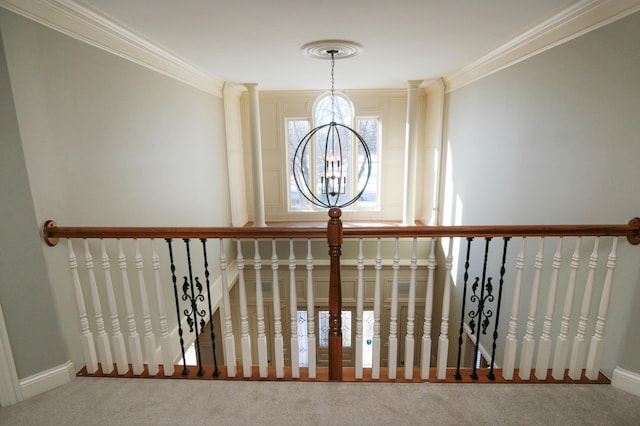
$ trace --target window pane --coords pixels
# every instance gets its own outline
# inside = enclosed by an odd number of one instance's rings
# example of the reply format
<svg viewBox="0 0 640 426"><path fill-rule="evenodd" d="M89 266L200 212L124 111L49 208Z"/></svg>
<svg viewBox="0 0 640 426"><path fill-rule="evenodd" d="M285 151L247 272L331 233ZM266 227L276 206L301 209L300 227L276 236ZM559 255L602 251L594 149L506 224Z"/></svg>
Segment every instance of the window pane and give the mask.
<svg viewBox="0 0 640 426"><path fill-rule="evenodd" d="M304 137L310 130L309 120L288 120L287 124L289 155L289 168L290 204L290 209L309 209L312 205L304 196L300 194L293 175L292 170L293 159L299 144ZM313 154L309 152L309 155L305 156L303 166L305 174L312 180L314 176L308 173L312 172L309 169L309 156Z"/></svg>
<svg viewBox="0 0 640 426"><path fill-rule="evenodd" d="M378 204L378 156L379 134L379 119L376 118L358 119L358 132L365 141L370 153L371 159L371 173L366 187L358 203L360 208L376 208ZM358 148L358 163L360 166L357 172L358 191L364 187L366 181L365 152L364 148L359 143Z"/></svg>
<svg viewBox="0 0 640 426"><path fill-rule="evenodd" d="M308 357L309 353L308 348L308 330L307 315L307 311L297 311L297 330L299 354L299 367L308 367Z"/></svg>

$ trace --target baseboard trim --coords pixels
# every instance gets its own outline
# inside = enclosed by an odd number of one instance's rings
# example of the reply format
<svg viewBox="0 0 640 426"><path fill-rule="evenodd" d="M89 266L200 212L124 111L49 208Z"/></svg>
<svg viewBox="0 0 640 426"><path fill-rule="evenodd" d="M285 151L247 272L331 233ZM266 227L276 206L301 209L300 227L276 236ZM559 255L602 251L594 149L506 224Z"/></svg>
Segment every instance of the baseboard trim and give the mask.
<svg viewBox="0 0 640 426"><path fill-rule="evenodd" d="M619 367L615 367L612 378L612 385L619 389L635 395L640 397L640 374L636 373L623 369Z"/></svg>
<svg viewBox="0 0 640 426"><path fill-rule="evenodd" d="M63 364L20 380L20 384L22 392L23 398L27 399L65 384L70 382L75 376L75 370L72 361L68 361Z"/></svg>

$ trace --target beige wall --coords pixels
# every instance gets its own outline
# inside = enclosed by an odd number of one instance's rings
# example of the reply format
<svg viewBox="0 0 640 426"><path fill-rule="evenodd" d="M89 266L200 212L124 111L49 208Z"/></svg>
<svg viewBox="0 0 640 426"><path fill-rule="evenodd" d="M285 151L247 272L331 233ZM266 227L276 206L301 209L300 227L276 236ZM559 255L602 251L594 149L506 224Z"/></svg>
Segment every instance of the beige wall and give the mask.
<svg viewBox="0 0 640 426"><path fill-rule="evenodd" d="M229 226L230 220L223 100L73 39L0 8L0 21L16 113L35 211L35 222L31 232L48 219L55 219L61 226ZM67 348L77 366L81 366L77 315L64 243L55 248L42 247L47 267L52 301L60 319L58 326L63 336L56 346ZM8 318L13 335L29 332L30 324L16 324ZM115 268L117 254L115 246L110 243L108 250ZM79 244L76 248L82 275L84 252ZM42 369L40 363L24 366L24 373ZM26 299L20 308L29 313L33 306ZM165 261L166 248L160 241L158 249ZM131 241L124 241L127 251L133 250ZM28 358L22 351L15 356L20 360ZM134 283L135 269L128 273ZM169 315L170 327L177 321ZM149 248L145 246L143 255L148 256ZM213 246L211 256L218 256ZM94 258L100 255L95 247Z"/></svg>
<svg viewBox="0 0 640 426"><path fill-rule="evenodd" d="M48 282L46 266L40 244L39 230L35 215L11 90L2 41L0 36L0 132L0 180L2 187L0 194L0 252L0 304L3 310L19 379L24 378L64 363L69 357L61 339L56 312L51 304L52 294Z"/></svg>
<svg viewBox="0 0 640 426"><path fill-rule="evenodd" d="M450 191L459 198L462 223L468 225L482 224L625 223L638 214L640 169L636 161L640 156L640 95L640 49L640 14L636 13L449 94L447 98L446 140L450 147L448 154L452 168ZM609 376L616 364L640 373L639 324L636 306L631 304L640 285L640 247L630 246L625 240L620 243L613 293L606 328L603 370ZM584 241L582 259L587 259L593 243ZM559 295L565 294L561 285Z"/></svg>
<svg viewBox="0 0 640 426"><path fill-rule="evenodd" d="M295 92L273 92L265 91L260 93L260 116L262 147L266 219L274 221L283 220L328 220L325 210L315 213L288 212L287 185L287 173L291 166L288 162L285 122L286 118L311 118L313 114L312 109L317 98L326 93L317 91ZM406 134L406 126L407 90L373 90L371 91L348 91L343 93L353 102L356 116L379 117L381 121L380 176L381 209L377 211L358 212L345 210L342 218L346 220L402 220L402 214L404 175L404 154ZM245 170L252 171L250 152L247 99L243 96L244 109L245 161ZM430 175L425 182L422 173L423 167L419 167L417 206L422 206L423 187L429 191L433 183ZM425 117L426 96L422 92L419 99L419 117ZM424 157L424 130L421 126L419 133L420 141L420 157ZM421 207L417 207L416 218L422 217ZM250 205L252 197L248 196Z"/></svg>

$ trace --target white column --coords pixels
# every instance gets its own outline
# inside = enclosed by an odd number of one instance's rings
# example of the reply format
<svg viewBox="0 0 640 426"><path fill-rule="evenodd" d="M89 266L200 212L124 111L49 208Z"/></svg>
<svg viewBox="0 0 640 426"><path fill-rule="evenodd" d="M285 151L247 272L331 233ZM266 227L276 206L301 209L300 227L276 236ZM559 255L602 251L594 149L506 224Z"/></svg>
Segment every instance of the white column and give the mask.
<svg viewBox="0 0 640 426"><path fill-rule="evenodd" d="M88 241L84 238L85 264L88 272L91 294L96 322L96 340L99 357L103 374L110 374L113 370L113 361L108 336L105 330L101 304L95 277L93 259L89 249Z"/></svg>
<svg viewBox="0 0 640 426"><path fill-rule="evenodd" d="M364 268L363 239L359 238L359 252L357 260L358 279L357 284L356 305L356 323L355 344L356 348L355 361L355 379L362 379L363 375L363 310L364 288L364 281L363 276Z"/></svg>
<svg viewBox="0 0 640 426"><path fill-rule="evenodd" d="M568 334L571 316L577 273L580 263L580 255L581 237L577 237L575 248L573 253L570 265L571 269L564 301L563 312L560 327L560 331L556 341L556 345L553 362L552 375L554 379L559 380L564 379L569 342L568 339Z"/></svg>
<svg viewBox="0 0 640 426"><path fill-rule="evenodd" d="M404 362L405 372L404 378L408 380L413 379L413 372L415 340L415 290L416 280L417 258L417 238L413 238L412 252L410 262L410 270L409 293L408 308L405 341L405 358Z"/></svg>
<svg viewBox="0 0 640 426"><path fill-rule="evenodd" d="M224 314L224 326L223 328L224 336L225 362L227 370L227 377L236 377L236 364L235 341L233 333L231 310L227 272L227 261L223 239L219 239L220 253L220 262L221 276L222 294Z"/></svg>
<svg viewBox="0 0 640 426"><path fill-rule="evenodd" d="M257 340L258 358L259 374L262 379L268 377L268 363L267 340L264 319L264 304L262 287L261 266L261 257L259 253L259 246L257 238L254 242L255 253L254 254L255 288L257 324Z"/></svg>
<svg viewBox="0 0 640 426"><path fill-rule="evenodd" d="M405 161L403 209L403 225L412 227L415 223L416 209L416 177L417 163L418 141L418 90L422 80L409 80L409 84L407 100L407 120L405 150Z"/></svg>
<svg viewBox="0 0 640 426"><path fill-rule="evenodd" d="M435 238L432 238L430 252L428 259L428 272L427 287L425 299L425 309L423 329L422 344L421 377L428 379L430 370L431 350L432 343L431 336L432 311L433 301L434 275L435 269L437 265L434 252L435 248Z"/></svg>
<svg viewBox="0 0 640 426"><path fill-rule="evenodd" d="M237 239L237 256L236 260L238 269L238 286L240 302L240 316L241 338L241 350L243 370L243 377L248 378L252 377L252 365L251 342L249 330L247 301L244 274L244 260L241 248L241 241Z"/></svg>
<svg viewBox="0 0 640 426"><path fill-rule="evenodd" d="M272 286L274 325L274 338L275 360L276 378L284 378L284 345L282 331L281 311L279 287L279 279L278 275L279 263L276 251L276 243L275 239L272 239L272 255L271 259L272 273Z"/></svg>
<svg viewBox="0 0 640 426"><path fill-rule="evenodd" d="M155 336L153 332L152 327L150 312L143 267L143 259L139 247L138 239L134 239L135 258L141 302L143 318L144 336L144 343L149 375L155 375L159 372L159 368L156 353L156 345Z"/></svg>
<svg viewBox="0 0 640 426"><path fill-rule="evenodd" d="M586 377L591 380L596 380L599 374L599 370L602 359L604 347L604 342L603 337L610 298L612 284L613 274L617 262L616 253L618 237L614 237L611 251L608 258L607 267L607 271L600 301L596 325L594 334L592 338L586 366Z"/></svg>
<svg viewBox="0 0 640 426"><path fill-rule="evenodd" d="M131 357L131 361L134 375L139 375L143 373L144 369L142 351L139 336L136 329L136 324L133 304L127 272L127 265L126 258L123 251L121 240L118 238L118 245L119 255L118 260L121 271L122 280L129 331L129 349Z"/></svg>
<svg viewBox="0 0 640 426"><path fill-rule="evenodd" d="M587 348L586 333L593 289L594 280L599 258L598 253L599 237L596 237L592 254L591 253L589 264L589 270L580 313L577 333L574 339L570 361L569 372L569 377L573 380L580 380L582 375L582 369L584 365L585 357Z"/></svg>
<svg viewBox="0 0 640 426"><path fill-rule="evenodd" d="M260 119L258 85L254 83L250 84L244 84L248 90L249 98L251 133L252 159L253 190L254 226L259 227L265 227L264 194L261 144Z"/></svg>
<svg viewBox="0 0 640 426"><path fill-rule="evenodd" d="M292 378L300 378L299 357L299 347L297 321L297 301L296 280L296 276L295 272L296 268L296 260L294 252L293 238L288 241L290 246L289 265L290 276L289 280L290 318L290 354Z"/></svg>
<svg viewBox="0 0 640 426"><path fill-rule="evenodd" d="M548 372L549 361L551 350L551 334L553 322L558 275L561 264L562 237L559 237L552 265L553 269L550 285L548 290L545 316L543 324L543 331L541 336L539 342L535 374L536 378L540 380L546 380Z"/></svg>
<svg viewBox="0 0 640 426"><path fill-rule="evenodd" d="M152 252L152 269L154 270L154 274L156 294L156 301L158 309L158 313L160 330L160 336L161 356L163 367L163 372L164 376L172 376L174 373L174 363L173 354L165 308L165 303L161 278L159 257L155 245L155 240L150 240Z"/></svg>
<svg viewBox="0 0 640 426"><path fill-rule="evenodd" d="M505 346L503 377L507 380L512 380L515 366L517 343L517 324L520 298L520 294L525 257L526 238L522 238L521 248L517 257L516 266L516 275L512 303L511 312L508 329L508 333L506 337Z"/></svg>
<svg viewBox="0 0 640 426"><path fill-rule="evenodd" d="M426 182L434 182L427 188L423 194L422 222L429 225L437 225L439 220L439 212L441 184L441 170L444 170L443 160L445 156L443 155L446 144L443 137L444 117L445 86L444 79L440 78L430 83L426 89L427 97L425 119L425 151L423 159L423 164L428 165L433 164L433 168L426 168L428 171L424 178Z"/></svg>
<svg viewBox="0 0 640 426"><path fill-rule="evenodd" d="M307 242L307 256L306 260L307 278L307 315L308 337L308 378L316 378L316 341L315 324L314 301L313 268L313 259L311 249L311 241L310 238Z"/></svg>
<svg viewBox="0 0 640 426"><path fill-rule="evenodd" d="M111 317L112 333L112 338L113 352L116 364L117 374L123 375L128 372L129 366L123 334L121 332L116 301L110 270L110 262L107 254L104 240L101 240L101 259L105 277L105 283L107 294L107 299Z"/></svg>
<svg viewBox="0 0 640 426"><path fill-rule="evenodd" d="M451 292L451 272L453 261L453 238L449 238L448 251L445 264L445 281L442 305L442 309L441 328L438 345L437 360L437 376L438 380L445 380L446 375L449 341L448 337L449 319ZM429 371L422 371L421 379L428 379Z"/></svg>
<svg viewBox="0 0 640 426"><path fill-rule="evenodd" d="M71 240L68 239L68 255L69 265L72 272L75 293L80 323L81 337L81 344L84 360L86 365L87 373L92 374L98 370L96 351L92 334L89 327L85 303L78 273L78 264L77 259L73 250Z"/></svg>
<svg viewBox="0 0 640 426"><path fill-rule="evenodd" d="M374 331L372 351L372 379L380 379L380 364L381 342L380 331L381 309L381 271L382 267L381 244L381 239L377 238L377 252L375 262L375 274L374 297Z"/></svg>
<svg viewBox="0 0 640 426"><path fill-rule="evenodd" d="M391 296L390 319L388 347L388 378L393 380L396 379L397 371L398 334L398 282L399 260L399 239L395 237L395 245L392 269L392 283Z"/></svg>
<svg viewBox="0 0 640 426"><path fill-rule="evenodd" d="M535 342L533 336L534 332L539 292L540 277L544 259L543 255L544 237L541 237L538 250L535 261L535 269L529 302L529 308L525 335L523 339L519 373L520 378L524 380L529 380L530 378Z"/></svg>

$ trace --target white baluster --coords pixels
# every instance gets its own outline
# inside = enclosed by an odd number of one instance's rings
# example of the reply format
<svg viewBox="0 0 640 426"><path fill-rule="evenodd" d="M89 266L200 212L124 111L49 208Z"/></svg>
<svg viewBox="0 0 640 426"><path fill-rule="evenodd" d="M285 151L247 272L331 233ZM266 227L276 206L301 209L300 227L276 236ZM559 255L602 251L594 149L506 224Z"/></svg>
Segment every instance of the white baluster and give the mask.
<svg viewBox="0 0 640 426"><path fill-rule="evenodd" d="M548 291L546 308L542 334L539 341L535 375L538 380L546 380L548 372L550 354L551 352L551 334L552 328L558 277L559 270L561 266L562 256L561 258L562 243L563 239L559 237L552 264L553 270L550 285Z"/></svg>
<svg viewBox="0 0 640 426"><path fill-rule="evenodd" d="M359 252L357 260L357 267L358 275L356 301L356 325L355 342L356 346L355 365L355 379L362 379L363 375L363 315L364 283L363 275L364 269L363 240L361 237L359 240Z"/></svg>
<svg viewBox="0 0 640 426"><path fill-rule="evenodd" d="M395 245L392 269L392 286L391 297L390 320L390 331L388 345L388 379L396 379L397 371L397 359L398 339L397 335L398 309L398 281L399 259L399 239L395 237Z"/></svg>
<svg viewBox="0 0 640 426"><path fill-rule="evenodd" d="M415 346L415 278L417 266L417 239L413 238L412 254L410 261L410 270L409 293L407 323L407 332L405 336L405 361L404 359L405 373L404 378L408 380L413 379L413 370Z"/></svg>
<svg viewBox="0 0 640 426"><path fill-rule="evenodd" d="M152 252L152 268L154 271L154 275L156 294L156 299L158 310L160 333L161 356L163 367L163 372L164 376L172 376L174 372L173 351L168 328L162 284L160 272L160 263L158 254L155 246L155 242L152 238L150 241Z"/></svg>
<svg viewBox="0 0 640 426"><path fill-rule="evenodd" d="M112 338L113 352L116 364L117 372L120 376L128 373L129 367L123 333L121 333L116 301L110 270L110 262L108 257L104 240L101 240L101 253L102 267L104 271L108 304L111 318L112 332Z"/></svg>
<svg viewBox="0 0 640 426"><path fill-rule="evenodd" d="M126 268L127 268L126 258L123 251L121 240L118 238L118 245L119 255L118 260L121 271L128 325L129 329L129 334L128 339L132 365L134 375L139 375L143 373L144 369L142 351L138 333L136 329L135 315L128 277Z"/></svg>
<svg viewBox="0 0 640 426"><path fill-rule="evenodd" d="M431 348L432 344L431 335L432 313L433 301L434 272L437 265L434 252L436 243L435 242L435 238L431 238L431 244L430 253L428 257L428 273L427 288L425 300L425 312L423 329L422 344L421 377L428 379L430 370L431 352Z"/></svg>
<svg viewBox="0 0 640 426"><path fill-rule="evenodd" d="M598 379L600 367L603 355L604 343L603 337L610 298L613 277L613 273L615 269L617 260L616 254L618 237L614 237L611 251L608 257L607 267L607 271L600 301L597 320L594 334L591 340L586 369L586 377L591 380Z"/></svg>
<svg viewBox="0 0 640 426"><path fill-rule="evenodd" d="M239 279L238 283L240 303L241 337L242 364L243 366L243 377L248 378L252 377L252 365L251 342L249 330L248 313L244 273L244 260L241 249L241 241L237 240L237 256L236 260L238 269L238 275Z"/></svg>
<svg viewBox="0 0 640 426"><path fill-rule="evenodd" d="M575 248L573 253L570 265L571 269L564 303L559 335L557 338L552 371L553 378L557 380L563 380L565 375L566 361L568 353L568 345L569 347L568 334L572 309L577 273L580 263L580 257L579 253L581 244L581 237L577 237Z"/></svg>
<svg viewBox="0 0 640 426"><path fill-rule="evenodd" d="M255 283L256 307L257 321L257 335L258 357L259 373L261 378L265 378L268 377L268 363L267 340L265 331L264 314L264 307L261 272L261 258L259 252L259 246L257 238L254 242L255 251L254 260L254 268L256 280Z"/></svg>
<svg viewBox="0 0 640 426"><path fill-rule="evenodd" d="M521 248L517 257L516 266L516 276L514 286L514 290L508 332L506 337L503 374L504 379L512 381L515 364L517 345L517 323L521 288L522 278L525 261L525 254L526 238L522 238Z"/></svg>
<svg viewBox="0 0 640 426"><path fill-rule="evenodd" d="M372 379L380 379L380 365L381 343L380 329L381 311L381 272L382 266L381 243L381 239L377 238L377 252L375 262L375 275L374 298L374 327L372 363Z"/></svg>
<svg viewBox="0 0 640 426"><path fill-rule="evenodd" d="M449 238L449 247L445 265L445 282L442 305L442 309L441 330L439 338L437 360L437 376L438 380L445 380L446 375L449 341L448 336L448 332L450 305L451 281L451 272L453 261L453 238ZM428 379L429 371L422 371L421 378L424 380Z"/></svg>
<svg viewBox="0 0 640 426"><path fill-rule="evenodd" d="M533 336L535 325L539 291L540 277L544 259L543 255L544 237L540 238L539 248L535 260L535 269L530 298L529 308L525 335L523 339L519 373L520 378L524 380L529 380L531 372L535 342Z"/></svg>
<svg viewBox="0 0 640 426"><path fill-rule="evenodd" d="M284 346L282 332L281 312L278 273L279 263L276 251L276 243L275 239L272 239L272 255L271 262L273 278L272 283L273 308L274 322L274 340L275 358L276 378L284 378Z"/></svg>
<svg viewBox="0 0 640 426"><path fill-rule="evenodd" d="M224 337L225 361L228 377L235 377L237 373L236 368L235 339L233 333L231 310L227 272L227 261L223 239L219 239L222 294L224 314L224 329L223 327Z"/></svg>
<svg viewBox="0 0 640 426"><path fill-rule="evenodd" d="M155 337L152 327L149 305L144 274L144 269L143 259L139 247L138 239L134 239L135 258L141 302L143 318L144 336L144 344L149 376L153 376L158 374L159 370L157 355L157 349Z"/></svg>
<svg viewBox="0 0 640 426"><path fill-rule="evenodd" d="M73 250L71 240L67 240L68 244L68 255L69 265L72 272L77 307L79 316L81 336L81 345L86 368L88 374L93 374L98 370L98 365L93 337L89 327L86 309L78 271L78 264L77 259Z"/></svg>
<svg viewBox="0 0 640 426"><path fill-rule="evenodd" d="M295 272L296 268L296 260L294 252L294 248L293 239L289 240L290 245L289 266L290 276L289 281L290 317L290 353L292 378L300 378L298 333L297 324L297 301L296 280L296 276Z"/></svg>
<svg viewBox="0 0 640 426"><path fill-rule="evenodd" d="M96 340L97 348L103 374L110 374L113 370L113 361L108 336L105 330L101 304L96 281L94 271L94 265L92 256L90 252L87 239L84 239L85 263L88 273L91 293L96 323Z"/></svg>
<svg viewBox="0 0 640 426"><path fill-rule="evenodd" d="M311 240L309 239L307 243L307 256L306 260L307 278L307 315L308 337L308 378L316 378L316 340L315 325L314 302L313 269L313 259L311 251Z"/></svg>
<svg viewBox="0 0 640 426"><path fill-rule="evenodd" d="M581 308L577 333L574 339L570 361L569 372L569 377L574 380L580 380L585 359L587 342L585 336L587 327L593 289L594 278L598 263L599 258L598 253L599 237L596 237L592 254L591 253L589 264L589 270Z"/></svg>

